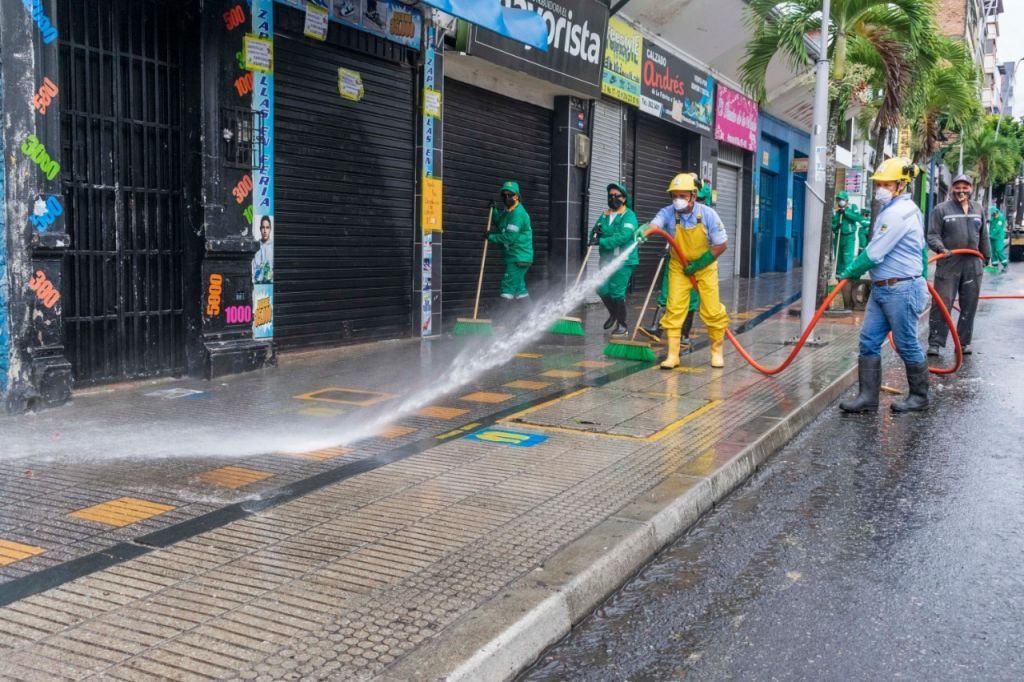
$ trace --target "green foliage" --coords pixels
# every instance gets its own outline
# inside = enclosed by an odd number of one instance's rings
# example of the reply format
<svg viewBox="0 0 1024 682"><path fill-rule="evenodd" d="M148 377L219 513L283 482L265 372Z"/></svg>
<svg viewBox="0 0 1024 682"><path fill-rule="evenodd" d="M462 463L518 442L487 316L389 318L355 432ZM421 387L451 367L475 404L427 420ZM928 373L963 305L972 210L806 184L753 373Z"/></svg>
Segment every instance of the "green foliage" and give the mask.
<svg viewBox="0 0 1024 682"><path fill-rule="evenodd" d="M996 134L997 116L988 116L982 124L974 127L964 138L964 168L977 178L979 187L1003 184L1012 180L1016 175L1021 163L1024 146L1024 126L1007 115L999 126L999 135ZM955 168L958 161L959 145L946 149L945 154L947 165Z"/></svg>

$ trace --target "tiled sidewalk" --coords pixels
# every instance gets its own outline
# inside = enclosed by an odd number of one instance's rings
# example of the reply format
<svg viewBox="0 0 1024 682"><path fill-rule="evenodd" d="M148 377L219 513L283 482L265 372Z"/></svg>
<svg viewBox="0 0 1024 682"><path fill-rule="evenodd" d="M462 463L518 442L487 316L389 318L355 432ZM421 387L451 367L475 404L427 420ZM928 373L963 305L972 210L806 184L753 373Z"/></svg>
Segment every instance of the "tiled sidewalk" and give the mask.
<svg viewBox="0 0 1024 682"><path fill-rule="evenodd" d="M819 335L831 343L806 352L782 376L767 379L748 368L730 348L724 372L708 368L706 350L690 354L680 371L645 370L614 375L618 366L580 367L579 362L602 361L592 345L537 353L544 358L518 358L513 370L471 387L439 406L469 411L447 420L440 414L401 421L416 431L398 442L422 444L397 450L386 440L324 462L298 460L323 472L345 460L366 470L207 531L0 608L0 675L13 679L81 679L100 674L109 679L423 679L451 672L473 657L480 643L462 635L478 613L491 614L485 626L469 629L470 633L512 626L534 596L542 604L555 583L573 575L552 576L566 552L611 523L633 528L654 490L681 495L699 488L721 496L737 481L719 473L761 439L786 437L789 420L809 401L847 380L855 361L856 327L841 324L823 326ZM758 358L777 362L789 351L780 342L795 335L797 323L782 314L740 336ZM475 393L513 393L516 398L496 403L458 400ZM234 466L268 471L274 455L232 461ZM498 436L467 437L473 423L484 424ZM248 485L280 487L287 472ZM551 388L507 387L523 381L552 382ZM585 373L571 378L543 376L549 369ZM449 651L456 632L466 651ZM550 388L560 389L553 402L542 399ZM242 480L240 472L229 472L221 482ZM425 434L445 436L423 445ZM529 446L514 441L528 435Z"/></svg>

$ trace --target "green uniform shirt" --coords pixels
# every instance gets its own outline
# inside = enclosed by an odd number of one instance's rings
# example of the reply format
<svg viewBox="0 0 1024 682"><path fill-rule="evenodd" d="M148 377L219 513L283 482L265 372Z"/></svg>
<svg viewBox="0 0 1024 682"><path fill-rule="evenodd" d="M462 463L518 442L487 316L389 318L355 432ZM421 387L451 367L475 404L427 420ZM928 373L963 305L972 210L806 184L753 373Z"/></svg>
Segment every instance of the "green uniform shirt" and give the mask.
<svg viewBox="0 0 1024 682"><path fill-rule="evenodd" d="M991 216L989 223L990 240L995 241L997 240L1004 241L1006 237L1006 217L1001 213L996 213Z"/></svg>
<svg viewBox="0 0 1024 682"><path fill-rule="evenodd" d="M489 242L503 247L505 261L512 263L533 263L533 246L531 218L520 202L512 211L492 209L492 232L488 237Z"/></svg>
<svg viewBox="0 0 1024 682"><path fill-rule="evenodd" d="M623 213L610 215L602 214L597 221L595 229L600 228L601 234L598 244L601 265L603 266L612 261L620 254L621 250L631 245L636 240L636 231L639 225L636 215L631 209L626 209ZM638 249L634 249L623 265L639 265Z"/></svg>

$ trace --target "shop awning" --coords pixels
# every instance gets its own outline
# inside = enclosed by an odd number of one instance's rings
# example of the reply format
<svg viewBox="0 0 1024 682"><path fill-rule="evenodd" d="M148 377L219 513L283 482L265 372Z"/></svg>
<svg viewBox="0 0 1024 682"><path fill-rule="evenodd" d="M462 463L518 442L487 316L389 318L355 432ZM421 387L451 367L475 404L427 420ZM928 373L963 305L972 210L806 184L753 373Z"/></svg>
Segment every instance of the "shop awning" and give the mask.
<svg viewBox="0 0 1024 682"><path fill-rule="evenodd" d="M535 11L502 7L500 0L420 0L424 4L515 41L546 52L548 45L548 32L545 20Z"/></svg>

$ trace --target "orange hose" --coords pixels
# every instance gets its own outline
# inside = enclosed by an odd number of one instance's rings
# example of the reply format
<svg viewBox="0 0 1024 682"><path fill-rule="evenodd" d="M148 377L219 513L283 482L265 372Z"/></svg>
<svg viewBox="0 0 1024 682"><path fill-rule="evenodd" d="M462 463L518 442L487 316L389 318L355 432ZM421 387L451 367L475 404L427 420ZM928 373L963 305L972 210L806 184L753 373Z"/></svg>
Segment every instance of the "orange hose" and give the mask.
<svg viewBox="0 0 1024 682"><path fill-rule="evenodd" d="M753 367L760 372L769 376L779 374L790 365L804 345L823 314L849 280L842 279L816 311L810 323L797 341L792 351L780 365L771 368L758 364L742 346L729 328L724 332L739 354ZM961 367L963 358L961 343L950 314L934 287L928 282L928 289L939 308L951 332L956 352L956 364L951 368L929 368L930 372L936 374L950 374L955 372ZM652 226L645 231L646 236L657 234L664 238L671 246L683 267L687 266L688 262L681 248L669 234L660 228ZM975 255L981 258L982 254L977 251L969 249L955 249L950 253ZM929 259L929 264L945 257L945 254L937 254ZM987 296L981 298L1024 298L1024 296ZM696 279L690 275L690 281L699 294L699 287ZM894 342L890 331L890 343Z"/></svg>

